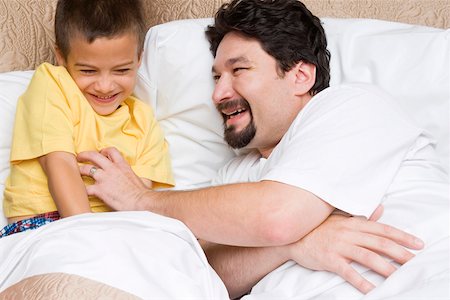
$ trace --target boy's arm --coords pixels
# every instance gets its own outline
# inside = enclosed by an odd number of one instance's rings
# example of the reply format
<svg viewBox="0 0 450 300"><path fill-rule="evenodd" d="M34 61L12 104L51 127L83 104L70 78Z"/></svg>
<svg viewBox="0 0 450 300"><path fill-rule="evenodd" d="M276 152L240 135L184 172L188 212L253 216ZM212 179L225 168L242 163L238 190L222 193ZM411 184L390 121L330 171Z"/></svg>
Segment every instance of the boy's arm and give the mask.
<svg viewBox="0 0 450 300"><path fill-rule="evenodd" d="M91 212L88 197L86 191L85 185L80 175L77 161L75 155L67 152L55 151L40 157L39 160L43 170L47 176L49 190L52 196L61 217L67 217L73 215L89 212Z"/></svg>

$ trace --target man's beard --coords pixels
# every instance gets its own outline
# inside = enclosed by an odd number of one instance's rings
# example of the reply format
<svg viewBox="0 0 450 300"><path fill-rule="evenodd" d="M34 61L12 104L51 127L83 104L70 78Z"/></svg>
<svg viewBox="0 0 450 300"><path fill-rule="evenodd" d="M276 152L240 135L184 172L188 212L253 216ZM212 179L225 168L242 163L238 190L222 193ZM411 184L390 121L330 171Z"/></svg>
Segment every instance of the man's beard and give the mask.
<svg viewBox="0 0 450 300"><path fill-rule="evenodd" d="M254 137L256 133L256 128L253 121L253 118L251 118L251 122L242 130L239 132L235 132L235 126L230 126L228 127L227 128L225 124L224 134L224 138L225 140L232 148L237 149L242 148L248 145Z"/></svg>
<svg viewBox="0 0 450 300"><path fill-rule="evenodd" d="M249 124L245 128L238 132L236 132L236 127L233 125L227 127L226 123L228 119L227 115L222 114L224 121L224 139L232 148L237 149L242 148L248 145L254 137L256 133L256 126L255 126L249 104L246 100L242 99L224 102L217 105L217 109L221 112L224 108L239 107L244 108L250 115L251 119Z"/></svg>

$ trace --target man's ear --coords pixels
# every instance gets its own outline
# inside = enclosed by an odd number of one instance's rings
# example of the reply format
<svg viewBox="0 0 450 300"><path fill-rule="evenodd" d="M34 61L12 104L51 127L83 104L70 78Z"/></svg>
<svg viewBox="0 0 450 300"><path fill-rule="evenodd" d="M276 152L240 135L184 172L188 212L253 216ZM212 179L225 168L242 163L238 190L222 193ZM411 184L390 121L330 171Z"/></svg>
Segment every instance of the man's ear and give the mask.
<svg viewBox="0 0 450 300"><path fill-rule="evenodd" d="M310 89L314 86L316 79L316 66L310 63L305 62L301 61L295 65L293 69L295 77L295 85L296 95L299 96L306 94L310 94Z"/></svg>
<svg viewBox="0 0 450 300"><path fill-rule="evenodd" d="M55 52L56 60L59 66L65 66L66 64L65 58L64 57L60 49L56 46L55 47Z"/></svg>

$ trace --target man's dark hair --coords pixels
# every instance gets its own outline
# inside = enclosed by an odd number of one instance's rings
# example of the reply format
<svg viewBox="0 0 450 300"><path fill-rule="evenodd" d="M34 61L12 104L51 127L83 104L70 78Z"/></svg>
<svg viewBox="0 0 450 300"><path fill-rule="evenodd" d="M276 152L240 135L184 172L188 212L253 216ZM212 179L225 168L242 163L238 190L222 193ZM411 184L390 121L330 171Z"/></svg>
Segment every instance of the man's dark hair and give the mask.
<svg viewBox="0 0 450 300"><path fill-rule="evenodd" d="M206 35L210 43L211 51L215 57L219 45L225 35L230 32L236 32L259 41L263 49L277 61L279 67L283 74L293 68L298 62L303 61L316 65L316 81L309 94L313 95L328 87L330 79L330 54L327 48L327 42L324 30L318 17L314 16L301 1L293 0L233 0L232 2L222 5L215 16L215 23L207 28Z"/></svg>
<svg viewBox="0 0 450 300"><path fill-rule="evenodd" d="M146 31L146 26L144 20L144 11L140 0L59 0L57 4L55 18L55 31L56 45L66 60L70 50L70 38L77 34L79 34L91 43L96 39L102 37L111 38L126 33L130 33L135 34L138 42L138 54L142 53Z"/></svg>

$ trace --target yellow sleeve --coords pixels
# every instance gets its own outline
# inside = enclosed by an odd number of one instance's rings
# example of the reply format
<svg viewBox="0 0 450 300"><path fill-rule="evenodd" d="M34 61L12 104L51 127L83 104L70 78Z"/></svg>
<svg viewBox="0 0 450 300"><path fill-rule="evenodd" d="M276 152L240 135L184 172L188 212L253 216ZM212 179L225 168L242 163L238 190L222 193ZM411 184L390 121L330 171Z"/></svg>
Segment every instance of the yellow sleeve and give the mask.
<svg viewBox="0 0 450 300"><path fill-rule="evenodd" d="M133 169L138 176L150 179L153 183L153 188L165 188L174 186L175 182L173 176L169 150L169 148L162 131L150 107L146 106L145 113L140 114L148 120L148 129L145 134L143 139L139 142L137 159Z"/></svg>
<svg viewBox="0 0 450 300"><path fill-rule="evenodd" d="M35 73L25 93L20 97L17 105L11 153L11 161L16 161L32 159L55 151L63 151L76 154L73 143L73 114L64 88L77 89L77 87L66 70L62 67L56 67L46 63L36 69Z"/></svg>

